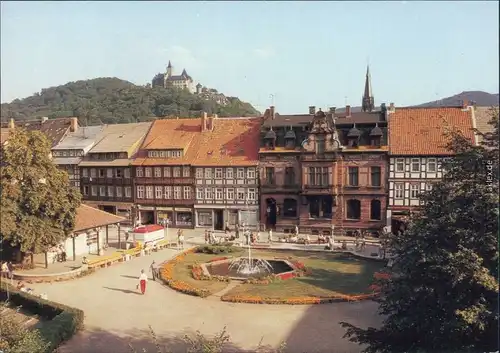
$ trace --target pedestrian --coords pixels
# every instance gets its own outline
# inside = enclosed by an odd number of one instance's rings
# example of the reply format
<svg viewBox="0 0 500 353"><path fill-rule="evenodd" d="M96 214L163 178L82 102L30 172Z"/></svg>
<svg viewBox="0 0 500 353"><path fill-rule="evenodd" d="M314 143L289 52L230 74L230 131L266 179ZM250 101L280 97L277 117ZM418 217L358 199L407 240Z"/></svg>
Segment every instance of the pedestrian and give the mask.
<svg viewBox="0 0 500 353"><path fill-rule="evenodd" d="M146 286L148 279L146 274L144 270L141 270L141 273L139 277L139 285L138 283L137 287L140 287L141 292L144 296L146 290Z"/></svg>
<svg viewBox="0 0 500 353"><path fill-rule="evenodd" d="M225 223L225 234L229 233L230 231L229 223L227 220Z"/></svg>
<svg viewBox="0 0 500 353"><path fill-rule="evenodd" d="M150 267L152 274L152 278L154 282L158 276L157 270L157 266L155 260L153 260L152 265L151 263Z"/></svg>
<svg viewBox="0 0 500 353"><path fill-rule="evenodd" d="M298 225L295 225L295 234L298 238L299 234L299 230Z"/></svg>
<svg viewBox="0 0 500 353"><path fill-rule="evenodd" d="M205 229L205 244L208 244L209 242L209 234L208 229Z"/></svg>
<svg viewBox="0 0 500 353"><path fill-rule="evenodd" d="M272 239L272 230L270 227L268 230L268 239L270 244L272 244L273 240Z"/></svg>
<svg viewBox="0 0 500 353"><path fill-rule="evenodd" d="M7 277L8 275L9 269L8 271L8 266L7 262L2 262L1 269L1 276L4 277L4 276Z"/></svg>
<svg viewBox="0 0 500 353"><path fill-rule="evenodd" d="M10 260L7 264L8 276L8 278L12 280L13 278L13 265L11 261Z"/></svg>
<svg viewBox="0 0 500 353"><path fill-rule="evenodd" d="M182 230L179 230L178 240L178 244L182 250L183 248L184 250L184 235Z"/></svg>
<svg viewBox="0 0 500 353"><path fill-rule="evenodd" d="M239 238L239 233L240 229L239 228L239 224L236 224L235 227L235 232L236 238Z"/></svg>

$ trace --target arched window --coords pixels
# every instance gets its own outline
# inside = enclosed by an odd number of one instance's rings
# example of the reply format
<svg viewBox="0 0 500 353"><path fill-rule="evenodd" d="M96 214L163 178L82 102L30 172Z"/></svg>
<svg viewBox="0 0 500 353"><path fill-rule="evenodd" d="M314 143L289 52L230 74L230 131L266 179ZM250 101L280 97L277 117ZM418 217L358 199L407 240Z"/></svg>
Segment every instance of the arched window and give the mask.
<svg viewBox="0 0 500 353"><path fill-rule="evenodd" d="M352 200L347 200L347 219L359 220L361 216L361 204L359 200L351 199Z"/></svg>
<svg viewBox="0 0 500 353"><path fill-rule="evenodd" d="M371 200L370 207L370 219L373 220L381 220L381 203L379 200L373 199L375 200Z"/></svg>
<svg viewBox="0 0 500 353"><path fill-rule="evenodd" d="M297 201L293 199L286 199L284 200L283 209L283 216L286 217L297 217Z"/></svg>

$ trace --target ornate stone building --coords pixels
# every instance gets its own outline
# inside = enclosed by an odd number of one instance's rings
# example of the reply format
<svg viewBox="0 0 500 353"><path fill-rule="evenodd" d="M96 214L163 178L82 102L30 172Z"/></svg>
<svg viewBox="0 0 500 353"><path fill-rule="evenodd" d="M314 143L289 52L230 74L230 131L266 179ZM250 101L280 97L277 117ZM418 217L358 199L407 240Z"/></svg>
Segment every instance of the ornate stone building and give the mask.
<svg viewBox="0 0 500 353"><path fill-rule="evenodd" d="M169 62L165 73L159 73L153 78L152 83L152 87L156 87L158 86L163 87L172 86L177 88L186 89L192 93L196 93L196 87L192 78L184 68L180 75L173 75L173 67L170 61Z"/></svg>

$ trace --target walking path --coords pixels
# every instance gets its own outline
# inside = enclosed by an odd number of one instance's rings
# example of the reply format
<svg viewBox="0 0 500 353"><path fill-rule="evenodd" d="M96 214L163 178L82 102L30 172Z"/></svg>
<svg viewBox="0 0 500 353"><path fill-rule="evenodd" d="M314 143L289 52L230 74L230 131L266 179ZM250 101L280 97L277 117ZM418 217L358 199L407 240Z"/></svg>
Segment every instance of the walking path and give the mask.
<svg viewBox="0 0 500 353"><path fill-rule="evenodd" d="M145 296L140 295L136 287L141 269L148 270L153 259L159 264L180 252L174 249L167 249L101 270L89 276L67 282L31 284L37 292L47 293L49 299L84 310L86 316L85 329L60 348L60 353L127 352L129 342L140 352L144 348L153 349L148 327L152 326L161 343L168 343L171 352L182 352L180 341L184 334L191 334L197 330L206 335L217 334L225 325L235 347L230 348L229 352L254 351L259 343L277 348L282 341L287 341L288 353L309 353L360 352L360 347L342 338L345 332L337 322L344 321L363 327L380 325L380 319L376 313L377 304L370 301L354 303L337 303L328 305L296 306L239 304L227 303L218 300L194 297L179 293L157 282L149 281ZM204 242L204 238L186 236L186 242L199 244Z"/></svg>

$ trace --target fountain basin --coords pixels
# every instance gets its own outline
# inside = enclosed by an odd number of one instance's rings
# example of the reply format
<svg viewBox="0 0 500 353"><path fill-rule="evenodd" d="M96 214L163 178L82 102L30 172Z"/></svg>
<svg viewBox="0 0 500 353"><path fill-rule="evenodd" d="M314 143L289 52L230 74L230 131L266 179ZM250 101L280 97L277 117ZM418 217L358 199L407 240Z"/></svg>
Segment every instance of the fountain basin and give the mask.
<svg viewBox="0 0 500 353"><path fill-rule="evenodd" d="M277 275L295 271L293 264L286 260L282 259L267 259L265 260L257 258L252 258L251 261L254 266L260 261L264 261L271 266L265 271L250 273L239 271L237 266L232 266L232 264L242 261L246 261L248 259L242 256L241 258L227 259L201 264L201 268L206 276L226 276L234 280L243 280L251 278L259 278L271 275Z"/></svg>

